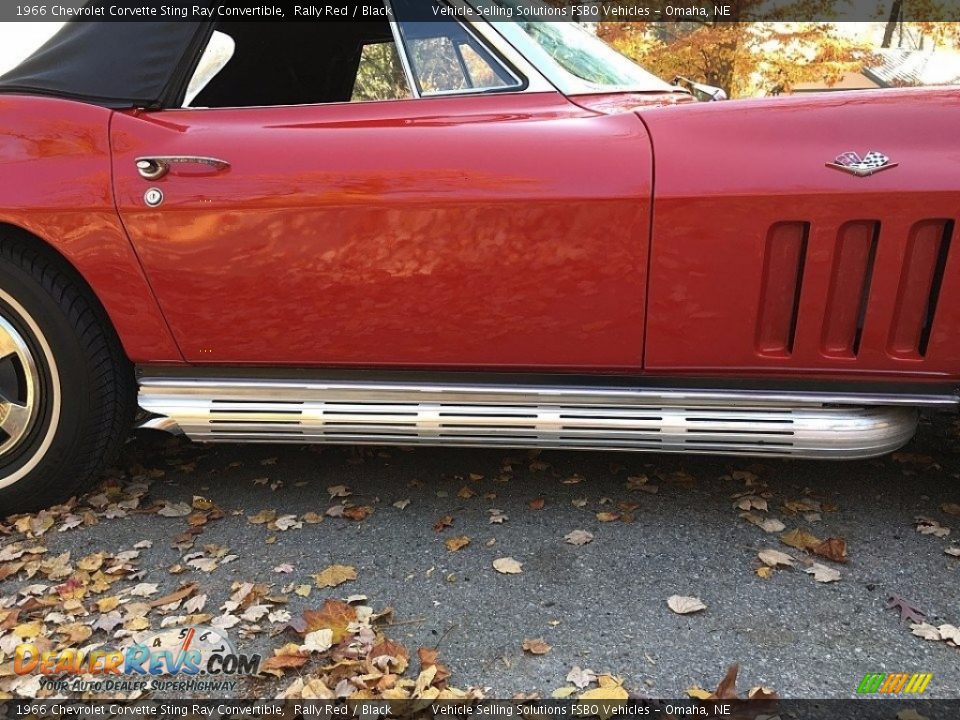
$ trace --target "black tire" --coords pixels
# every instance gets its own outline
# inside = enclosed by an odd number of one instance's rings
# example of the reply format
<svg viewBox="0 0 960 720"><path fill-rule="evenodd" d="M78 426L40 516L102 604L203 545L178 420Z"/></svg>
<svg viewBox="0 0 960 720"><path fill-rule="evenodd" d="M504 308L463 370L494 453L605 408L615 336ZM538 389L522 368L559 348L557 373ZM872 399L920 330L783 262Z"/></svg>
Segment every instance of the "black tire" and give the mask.
<svg viewBox="0 0 960 720"><path fill-rule="evenodd" d="M102 468L115 458L132 425L136 401L134 372L104 311L78 274L50 249L15 235L0 235L0 344L17 350L0 358L0 393L6 401L0 408L0 517L40 509L65 500L88 486Z"/></svg>

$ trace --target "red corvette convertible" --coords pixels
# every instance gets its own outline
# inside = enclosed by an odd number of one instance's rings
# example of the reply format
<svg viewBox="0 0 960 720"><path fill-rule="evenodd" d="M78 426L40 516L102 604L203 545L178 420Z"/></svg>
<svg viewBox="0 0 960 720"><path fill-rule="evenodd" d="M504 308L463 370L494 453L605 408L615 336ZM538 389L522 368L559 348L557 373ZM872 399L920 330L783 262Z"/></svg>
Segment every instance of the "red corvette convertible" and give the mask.
<svg viewBox="0 0 960 720"><path fill-rule="evenodd" d="M205 441L413 444L580 448L857 459L890 452L912 437L919 407L957 408L960 379L960 260L955 233L960 209L960 89L897 90L705 103L649 74L572 24L524 17L489 21L463 11L466 0L437 0L430 22L411 10L413 0L387 0L392 13L362 22L71 22L0 82L0 514L39 507L69 496L96 474L136 423Z"/></svg>

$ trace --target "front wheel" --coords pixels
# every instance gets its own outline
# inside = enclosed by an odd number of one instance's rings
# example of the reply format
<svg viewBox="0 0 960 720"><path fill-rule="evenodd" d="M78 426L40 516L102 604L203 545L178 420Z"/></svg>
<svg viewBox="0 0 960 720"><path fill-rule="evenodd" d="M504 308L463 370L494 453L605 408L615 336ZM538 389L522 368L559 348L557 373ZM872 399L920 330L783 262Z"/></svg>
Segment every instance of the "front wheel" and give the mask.
<svg viewBox="0 0 960 720"><path fill-rule="evenodd" d="M79 277L47 248L39 248L17 238L4 237L0 239L0 516L39 509L66 499L85 486L116 453L131 425L135 406L135 388L132 367L122 353L119 342L101 307Z"/></svg>

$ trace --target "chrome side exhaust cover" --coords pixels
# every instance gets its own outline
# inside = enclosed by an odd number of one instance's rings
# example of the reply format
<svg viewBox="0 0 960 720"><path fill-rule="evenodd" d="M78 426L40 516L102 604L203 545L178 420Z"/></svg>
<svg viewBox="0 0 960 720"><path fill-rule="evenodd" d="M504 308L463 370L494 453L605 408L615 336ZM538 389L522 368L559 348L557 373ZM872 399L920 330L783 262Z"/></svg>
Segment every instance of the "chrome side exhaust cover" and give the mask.
<svg viewBox="0 0 960 720"><path fill-rule="evenodd" d="M154 417L140 426L185 434L193 440L211 442L266 442L555 448L747 455L811 458L867 458L891 452L906 443L915 433L918 417L916 408L897 405L904 397L846 397L815 394L723 391L651 390L614 388L405 383L260 380L213 380L142 377L138 403Z"/></svg>

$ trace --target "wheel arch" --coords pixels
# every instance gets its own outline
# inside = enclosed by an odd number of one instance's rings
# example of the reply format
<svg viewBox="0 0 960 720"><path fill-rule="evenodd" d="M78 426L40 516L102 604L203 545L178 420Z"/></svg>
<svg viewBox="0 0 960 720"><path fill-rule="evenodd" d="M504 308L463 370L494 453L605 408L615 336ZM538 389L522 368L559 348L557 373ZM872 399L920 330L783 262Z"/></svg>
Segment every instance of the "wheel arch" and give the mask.
<svg viewBox="0 0 960 720"><path fill-rule="evenodd" d="M97 271L97 253L80 253L73 242L55 242L36 229L14 221L0 214L0 242L13 242L36 249L54 261L68 273L73 281L86 292L93 302L104 323L119 340L124 353L131 362L142 362L159 357L161 362L180 361L180 355L151 293L147 290L148 295L142 305L136 305L136 292L124 299L124 286L128 287L139 278L144 289L148 287L137 262L128 262L120 272L134 277L108 282L102 277L103 271Z"/></svg>

